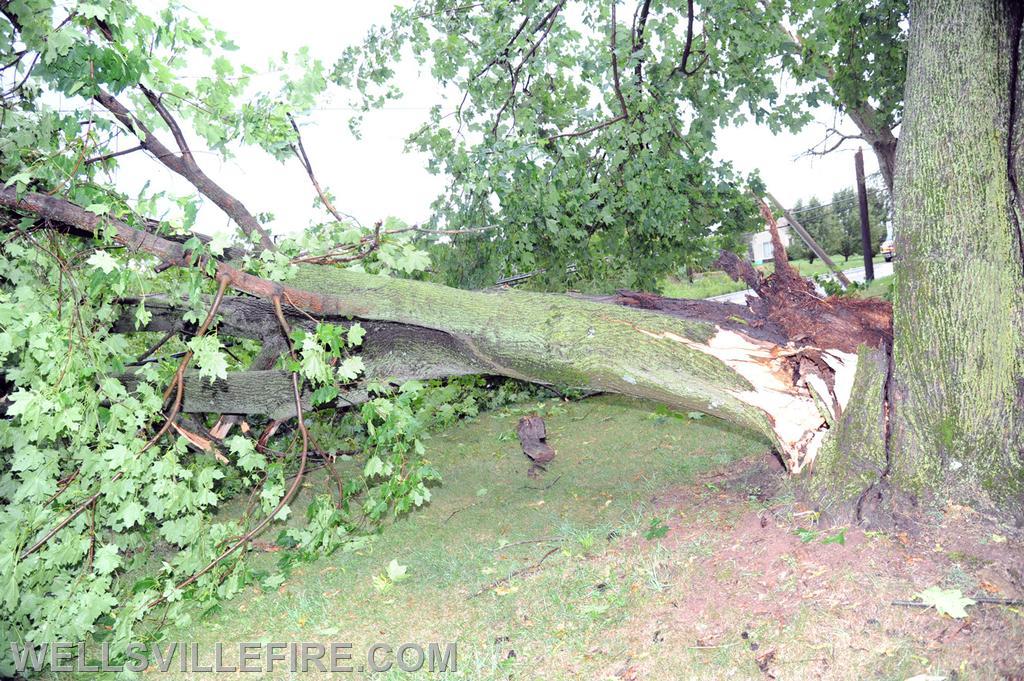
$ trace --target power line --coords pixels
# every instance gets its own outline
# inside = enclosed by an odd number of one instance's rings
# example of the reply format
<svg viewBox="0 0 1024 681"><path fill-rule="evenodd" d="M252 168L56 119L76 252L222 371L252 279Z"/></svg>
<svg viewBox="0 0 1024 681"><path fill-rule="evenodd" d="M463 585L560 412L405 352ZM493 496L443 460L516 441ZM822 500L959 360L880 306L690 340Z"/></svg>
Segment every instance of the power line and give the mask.
<svg viewBox="0 0 1024 681"><path fill-rule="evenodd" d="M851 205L857 202L857 197L855 196L851 199L845 199L817 206L811 206L799 209L790 209L789 213L796 214L801 214L809 212L816 212L835 206L842 206Z"/></svg>
<svg viewBox="0 0 1024 681"><path fill-rule="evenodd" d="M833 202L817 206L809 206L797 210L791 209L790 213L795 214L803 214L811 212L819 212L828 208L835 207L845 207L857 204L858 200L857 196L854 197Z"/></svg>

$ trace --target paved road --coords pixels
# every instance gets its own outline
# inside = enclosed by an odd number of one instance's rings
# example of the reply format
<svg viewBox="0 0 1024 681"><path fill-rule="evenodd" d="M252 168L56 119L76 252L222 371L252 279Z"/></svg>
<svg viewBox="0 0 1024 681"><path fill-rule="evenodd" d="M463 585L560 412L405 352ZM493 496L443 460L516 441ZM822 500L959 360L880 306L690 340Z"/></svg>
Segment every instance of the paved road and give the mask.
<svg viewBox="0 0 1024 681"><path fill-rule="evenodd" d="M753 290L749 289L707 298L710 300L745 305L747 296L756 296ZM874 263L874 273L876 278L888 276L893 273L893 264L889 262ZM863 282L865 279L865 271L864 267L859 267L844 270L844 274L852 281L857 282Z"/></svg>

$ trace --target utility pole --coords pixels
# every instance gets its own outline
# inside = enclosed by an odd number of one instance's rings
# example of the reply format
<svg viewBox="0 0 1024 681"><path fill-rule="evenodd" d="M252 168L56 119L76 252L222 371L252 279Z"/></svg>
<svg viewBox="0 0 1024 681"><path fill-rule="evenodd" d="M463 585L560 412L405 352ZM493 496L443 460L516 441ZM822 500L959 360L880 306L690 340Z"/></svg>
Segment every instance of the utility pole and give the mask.
<svg viewBox="0 0 1024 681"><path fill-rule="evenodd" d="M858 149L855 154L855 163L856 179L859 202L860 223L865 273L865 280L869 282L874 280L872 248L864 167L862 150Z"/></svg>
<svg viewBox="0 0 1024 681"><path fill-rule="evenodd" d="M776 209L782 211L791 226L808 246L835 274L843 288L847 288L852 284L839 267L837 266L795 217L792 212L784 208L780 202L770 193L766 193L766 197L770 203L774 205Z"/></svg>

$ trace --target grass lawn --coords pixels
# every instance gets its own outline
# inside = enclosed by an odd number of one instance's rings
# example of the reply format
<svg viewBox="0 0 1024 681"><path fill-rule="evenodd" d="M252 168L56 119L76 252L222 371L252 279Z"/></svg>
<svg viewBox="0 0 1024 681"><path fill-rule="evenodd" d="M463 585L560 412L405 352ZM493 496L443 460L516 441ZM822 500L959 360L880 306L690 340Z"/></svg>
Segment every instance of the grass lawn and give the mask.
<svg viewBox="0 0 1024 681"><path fill-rule="evenodd" d="M962 526L973 518L965 514L934 519L949 534L912 537L814 529L811 512L794 502L781 475L769 465L764 442L709 417L693 419L626 398L603 396L572 403L551 400L483 415L431 438L427 449L445 477L429 505L386 528L364 551L336 554L298 567L282 586L268 590L252 587L184 630L165 631L165 641L198 641L208 651L216 641L237 652L237 641L353 642L351 665L362 666L372 643L457 643L457 674L354 673L341 678L408 679L651 679L905 679L921 673L966 679L995 679L1008 664L1019 664L1024 637L1024 611L976 606L967 625L928 610L888 605L937 583L974 593L979 588L1006 589L999 570L1022 551L1018 536L980 547L963 538L993 533ZM543 414L557 456L540 479L532 479L513 432L521 414ZM328 678L327 673L207 676L171 671L156 678ZM379 578L393 559L407 568L407 578L394 583ZM328 481L312 476L303 495L323 490ZM276 555L268 551L253 558L271 565ZM301 498L292 515L302 515Z"/></svg>
<svg viewBox="0 0 1024 681"><path fill-rule="evenodd" d="M869 297L884 298L888 296L891 292L894 281L893 275L878 278L869 283L867 287L857 293L862 297Z"/></svg>
<svg viewBox="0 0 1024 681"><path fill-rule="evenodd" d="M663 295L671 297L698 299L706 298L747 289L746 283L732 281L724 272L717 271L695 274L693 284L672 275L667 277L662 281ZM829 268L818 258L813 263L803 260L790 261L804 277L808 277L829 272ZM864 265L861 256L853 256L846 262L841 255L832 256L833 262L843 269L850 269ZM770 274L775 269L772 262L756 267L765 274ZM880 255L874 258L875 263L884 262L884 257Z"/></svg>

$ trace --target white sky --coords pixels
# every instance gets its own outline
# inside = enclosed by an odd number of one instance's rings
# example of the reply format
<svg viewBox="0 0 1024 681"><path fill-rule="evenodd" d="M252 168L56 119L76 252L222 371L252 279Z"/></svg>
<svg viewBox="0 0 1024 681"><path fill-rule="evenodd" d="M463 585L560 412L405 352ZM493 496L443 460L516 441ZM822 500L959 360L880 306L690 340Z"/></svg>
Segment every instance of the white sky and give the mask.
<svg viewBox="0 0 1024 681"><path fill-rule="evenodd" d="M426 119L429 107L438 102L440 93L429 75L419 75L414 64L399 71L398 82L406 97L364 117L362 140L355 139L348 130L347 94L339 93L304 121L303 138L319 180L334 193L338 210L354 215L365 224L391 215L413 223L427 219L431 201L441 192L445 178L428 174L423 156L404 152L404 138ZM190 5L228 33L239 46L236 59L262 71L279 53L309 46L313 54L331 65L344 47L360 41L371 25L387 22L394 0L290 0L284 12L280 3L267 0L218 0ZM834 125L834 112L823 109L818 112L819 123L808 125L802 133L773 135L769 129L752 124L724 130L719 135L720 158L731 160L744 174L758 168L769 190L787 206L814 195L825 201L834 191L853 184L853 146L822 158L796 157L822 140L825 124ZM294 159L282 165L257 149L240 149L236 157L226 162L211 154L196 154L205 171L254 212L273 212L276 218L270 229L279 234L301 230L315 217L312 188L300 164ZM132 154L123 159L121 182L152 175L155 162ZM211 205L201 210L198 228L205 233L222 230L227 219ZM188 193L191 188L168 171L160 169L175 192ZM873 153L864 153L868 174L878 170ZM852 123L840 119L839 129L854 132Z"/></svg>

